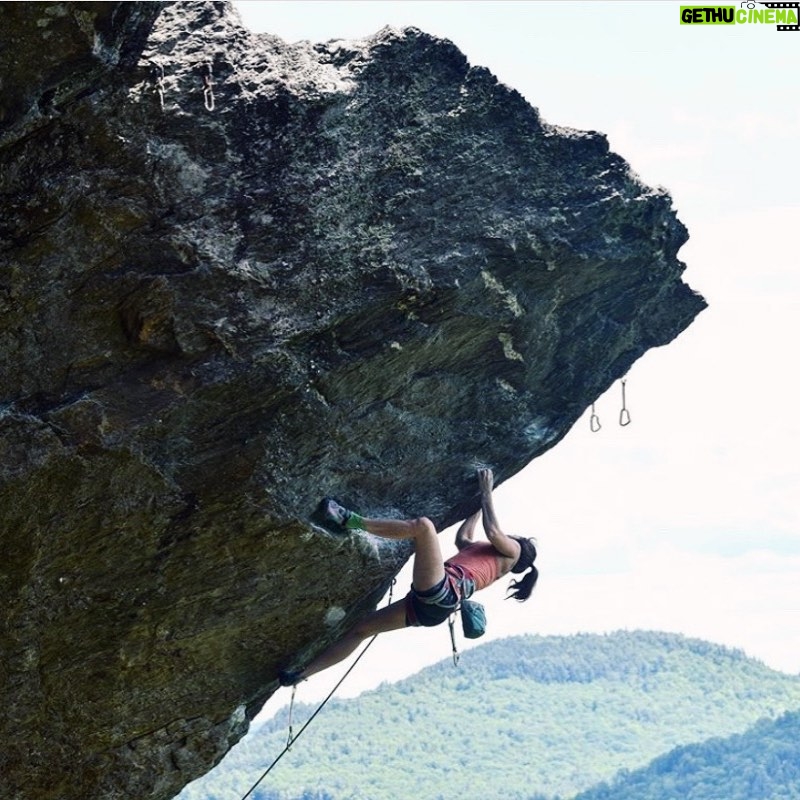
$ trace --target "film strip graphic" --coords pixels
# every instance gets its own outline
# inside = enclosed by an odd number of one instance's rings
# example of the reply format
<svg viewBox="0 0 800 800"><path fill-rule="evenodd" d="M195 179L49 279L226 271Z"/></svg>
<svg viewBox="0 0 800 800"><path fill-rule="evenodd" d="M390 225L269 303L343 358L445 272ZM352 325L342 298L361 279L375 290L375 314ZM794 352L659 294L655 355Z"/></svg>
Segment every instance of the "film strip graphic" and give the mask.
<svg viewBox="0 0 800 800"><path fill-rule="evenodd" d="M795 10L798 20L800 20L800 2L759 2L758 5L771 9L787 9L791 8ZM777 31L796 31L800 30L800 24L777 24Z"/></svg>

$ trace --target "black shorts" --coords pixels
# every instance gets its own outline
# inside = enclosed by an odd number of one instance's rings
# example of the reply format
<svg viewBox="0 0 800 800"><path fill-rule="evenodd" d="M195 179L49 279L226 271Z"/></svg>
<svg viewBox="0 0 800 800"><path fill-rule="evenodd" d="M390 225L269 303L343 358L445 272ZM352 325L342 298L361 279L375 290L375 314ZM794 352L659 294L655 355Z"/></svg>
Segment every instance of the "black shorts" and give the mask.
<svg viewBox="0 0 800 800"><path fill-rule="evenodd" d="M455 572L455 568L445 565L445 576L431 589L419 591L412 586L406 597L406 626L419 626L432 627L438 625L447 620L450 615L455 612L462 596L469 597L474 589L474 583L470 580L466 580Z"/></svg>

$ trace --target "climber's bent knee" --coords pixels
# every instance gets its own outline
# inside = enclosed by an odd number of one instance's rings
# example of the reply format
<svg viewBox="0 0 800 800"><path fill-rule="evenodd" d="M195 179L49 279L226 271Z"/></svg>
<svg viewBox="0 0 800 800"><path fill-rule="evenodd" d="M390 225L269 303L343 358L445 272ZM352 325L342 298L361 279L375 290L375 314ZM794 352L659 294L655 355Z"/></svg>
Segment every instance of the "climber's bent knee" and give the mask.
<svg viewBox="0 0 800 800"><path fill-rule="evenodd" d="M410 520L415 539L419 536L437 536L437 531L433 523L429 518L423 516Z"/></svg>

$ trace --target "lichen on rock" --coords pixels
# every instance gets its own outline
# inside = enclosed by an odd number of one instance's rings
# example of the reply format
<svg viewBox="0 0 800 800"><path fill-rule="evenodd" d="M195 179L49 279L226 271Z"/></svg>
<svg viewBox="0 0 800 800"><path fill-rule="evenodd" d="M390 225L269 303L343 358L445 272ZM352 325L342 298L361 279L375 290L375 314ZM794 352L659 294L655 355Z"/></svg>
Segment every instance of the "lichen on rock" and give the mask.
<svg viewBox="0 0 800 800"><path fill-rule="evenodd" d="M474 467L486 462L504 481L563 437L589 404L650 348L671 342L705 305L682 281L678 250L687 238L666 191L645 186L599 133L558 128L450 43L414 29L384 29L366 40L286 44L275 36L251 34L225 2L3 4L1 33L0 162L4 214L0 224L0 478L3 699L2 795L9 798L167 798L222 758L275 687L278 668L304 662L374 604L411 552L405 545L355 535L337 536L312 520L318 499L330 494L372 515L427 515L444 527L476 508Z"/></svg>

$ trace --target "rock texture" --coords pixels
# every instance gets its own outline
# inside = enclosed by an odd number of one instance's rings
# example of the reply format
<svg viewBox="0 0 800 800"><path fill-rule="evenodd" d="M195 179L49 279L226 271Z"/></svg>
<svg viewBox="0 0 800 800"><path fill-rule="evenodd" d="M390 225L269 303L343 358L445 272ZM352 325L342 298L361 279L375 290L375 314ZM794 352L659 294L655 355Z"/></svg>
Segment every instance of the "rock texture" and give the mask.
<svg viewBox="0 0 800 800"><path fill-rule="evenodd" d="M317 500L330 493L370 514L427 514L443 527L476 507L474 468L489 463L504 481L563 437L585 408L649 348L670 342L705 305L683 282L677 252L687 236L665 191L645 186L599 134L556 128L484 69L470 66L454 45L416 30L383 30L365 41L292 44L246 31L226 3L52 3L4 3L0 9L0 331L0 650L2 662L0 793L5 799L168 798L225 754L272 691L279 667L302 663L374 603L410 553L407 548L363 536L336 536L313 522Z"/></svg>

